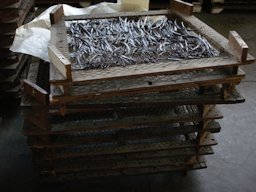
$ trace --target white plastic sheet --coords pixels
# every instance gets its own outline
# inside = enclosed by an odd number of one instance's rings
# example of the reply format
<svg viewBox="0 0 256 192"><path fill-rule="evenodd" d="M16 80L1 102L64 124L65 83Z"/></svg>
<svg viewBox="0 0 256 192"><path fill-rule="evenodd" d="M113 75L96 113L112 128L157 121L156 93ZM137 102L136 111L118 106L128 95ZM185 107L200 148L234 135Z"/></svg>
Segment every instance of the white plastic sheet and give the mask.
<svg viewBox="0 0 256 192"><path fill-rule="evenodd" d="M34 56L49 62L48 54L48 50L47 48L49 44L50 38L50 25L51 27L49 15L51 11L56 7L54 6L50 7L31 22L18 28L15 36L14 41L10 49L11 51L16 52L22 53ZM126 0L119 0L118 3L102 3L84 8L77 8L67 5L63 4L64 13L66 16L75 15L89 14L110 13L126 11L146 11L148 8L148 0L138 1L135 3L126 3Z"/></svg>

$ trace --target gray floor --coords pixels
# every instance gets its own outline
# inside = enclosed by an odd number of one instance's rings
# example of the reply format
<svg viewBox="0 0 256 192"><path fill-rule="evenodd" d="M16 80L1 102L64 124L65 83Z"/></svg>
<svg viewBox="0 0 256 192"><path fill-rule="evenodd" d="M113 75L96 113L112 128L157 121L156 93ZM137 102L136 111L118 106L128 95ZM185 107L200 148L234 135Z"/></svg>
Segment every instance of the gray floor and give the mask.
<svg viewBox="0 0 256 192"><path fill-rule="evenodd" d="M3 122L0 129L0 190L4 192L11 191L105 191L127 191L131 192L140 191L169 191L222 192L236 191L237 192L256 192L256 186L256 103L255 99L256 90L255 81L256 65L252 65L244 68L247 73L247 78L239 85L239 89L243 94L246 99L245 103L237 105L220 106L225 118L221 121L222 129L221 134L215 135L220 144L215 147L215 155L207 157L208 168L203 170L191 172L185 177L179 173L162 174L131 177L126 177L84 181L65 184L41 184L38 180L36 173L34 170L29 149L26 146L26 138L22 136L22 126L23 118L20 109L12 102L11 107L1 108L0 112L3 117ZM236 30L244 39L248 44L253 55L256 55L256 14L250 13L241 13L237 14L228 12L217 15L202 14L197 16L202 20L227 37L229 30Z"/></svg>

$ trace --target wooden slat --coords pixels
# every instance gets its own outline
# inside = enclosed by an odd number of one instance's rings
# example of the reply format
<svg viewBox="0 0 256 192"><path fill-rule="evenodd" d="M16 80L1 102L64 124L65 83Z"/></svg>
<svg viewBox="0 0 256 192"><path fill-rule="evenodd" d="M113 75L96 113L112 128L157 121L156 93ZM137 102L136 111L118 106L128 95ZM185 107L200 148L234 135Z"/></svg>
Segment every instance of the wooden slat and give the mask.
<svg viewBox="0 0 256 192"><path fill-rule="evenodd" d="M133 65L124 67L113 67L105 69L98 69L86 70L72 71L73 82L76 84L89 82L90 81L104 80L111 79L126 78L130 78L139 77L147 75L156 75L165 74L176 73L184 71L191 71L199 69L216 68L225 66L229 66L238 65L238 63L236 60L226 56L221 56L222 57L186 60L169 62L164 62L148 64ZM60 84L56 81L51 83ZM63 83L65 82L60 82Z"/></svg>
<svg viewBox="0 0 256 192"><path fill-rule="evenodd" d="M51 39L50 46L48 47L52 47L55 52L52 53L54 53L55 61L57 63L53 63L54 67L51 66L50 77L50 82L52 79L63 80L66 82L70 82L72 80L71 71L71 65L68 46L67 41L67 34L64 20L64 16L61 16L59 21L51 26ZM67 92L69 92L67 87L65 86L62 88ZM56 51L60 57L61 56L60 58L56 57ZM65 57L64 61L61 61L63 57L64 59ZM66 69L63 69L63 63L64 64L64 68ZM50 56L49 54L49 58L51 59Z"/></svg>
<svg viewBox="0 0 256 192"><path fill-rule="evenodd" d="M161 91L168 91L176 89L196 87L199 86L208 86L225 83L238 83L244 78L244 74L233 75L225 74L225 72L214 74L207 73L206 75L200 74L192 76L186 78L186 75L174 76L165 76L158 78L144 78L132 80L133 81L126 80L103 82L99 83L80 86L74 86L71 91L71 95L52 95L53 97L52 103L57 102L66 102L77 101L85 99L94 98L99 97L97 98L116 96L127 95L143 93L149 93ZM190 80L193 79L193 81Z"/></svg>
<svg viewBox="0 0 256 192"><path fill-rule="evenodd" d="M161 93L149 93L141 95L129 96L118 96L110 98L98 98L97 100L94 98L89 98L80 102L72 102L66 105L66 113L74 113L88 111L93 111L97 110L102 109L133 106L143 106L149 103L153 106L173 105L173 106L185 104L187 105L196 104L200 105L205 104L228 104L243 103L245 100L237 90L232 90L224 99L222 96L222 92L220 87L216 86L212 86L206 94L207 95L199 95L197 90L194 88L188 90L184 89L178 90L180 91ZM59 114L59 103L51 103L52 110L49 112L52 114ZM26 100L22 103L26 106L34 106L33 102Z"/></svg>
<svg viewBox="0 0 256 192"><path fill-rule="evenodd" d="M40 87L36 84L39 66L39 62L34 62L30 64L27 79L24 79L23 84L23 88L24 93L28 94L30 96L40 103L44 105L48 105L49 103L49 93Z"/></svg>
<svg viewBox="0 0 256 192"><path fill-rule="evenodd" d="M57 23L58 22L64 17L64 13L63 6L60 4L58 5L51 11L50 16L50 20L52 25Z"/></svg>
<svg viewBox="0 0 256 192"><path fill-rule="evenodd" d="M154 10L152 11L148 11L130 12L125 12L111 13L93 14L80 15L70 16L65 16L65 20L67 21L78 20L95 19L107 18L122 17L128 17L145 16L163 15L166 15L170 13L170 10Z"/></svg>
<svg viewBox="0 0 256 192"><path fill-rule="evenodd" d="M188 3L180 0L171 0L171 9L177 11L181 13L189 16L193 15L193 4Z"/></svg>
<svg viewBox="0 0 256 192"><path fill-rule="evenodd" d="M230 31L229 36L229 44L231 48L234 52L234 55L238 58L241 63L246 63L248 52L248 46L236 31Z"/></svg>
<svg viewBox="0 0 256 192"><path fill-rule="evenodd" d="M71 64L69 60L60 52L56 46L52 45L51 44L48 48L48 53L50 61L57 69L66 79L72 79L71 74Z"/></svg>
<svg viewBox="0 0 256 192"><path fill-rule="evenodd" d="M36 125L39 129L43 130L47 129L48 125L48 106L44 104L48 104L49 100L49 96L47 92L36 84L38 80L40 65L43 64L38 61L35 61L30 64L27 77L26 79L32 84L32 86L28 85L28 93L24 94L23 95L21 103L22 108L23 107L28 107L27 111L24 108L25 119L29 119L29 123L30 122L34 125ZM34 86L38 88L38 90L34 90L34 92L38 91L38 97L33 96L33 92L32 88L34 89ZM29 102L29 105L26 104L26 102Z"/></svg>
<svg viewBox="0 0 256 192"><path fill-rule="evenodd" d="M50 77L49 77L51 81L51 79L55 79L55 81L60 82L60 81L64 83L62 84L69 83L69 80L65 79L65 78L56 68L51 62L50 65Z"/></svg>
<svg viewBox="0 0 256 192"><path fill-rule="evenodd" d="M140 67L136 66L129 66L125 67L125 70L120 70L120 68L114 67L111 69L98 70L78 71L72 71L73 81L76 84L83 84L87 82L88 83L93 81L120 78L128 78L136 77L145 76L145 74L149 75L164 74L180 72L183 70L190 71L197 69L204 69L216 67L227 66L231 66L235 65L236 61L232 59L225 57L221 57L217 58L213 58L193 60L186 60L178 62L167 63L149 64L144 64L146 65L141 64ZM53 81L52 84L65 84L64 81L57 82L59 81ZM201 64L204 63L204 65ZM233 65L232 63L233 60Z"/></svg>
<svg viewBox="0 0 256 192"><path fill-rule="evenodd" d="M24 92L29 95L36 99L37 101L45 105L48 105L49 101L49 94L44 90L40 87L30 81L26 79L23 82L23 84Z"/></svg>

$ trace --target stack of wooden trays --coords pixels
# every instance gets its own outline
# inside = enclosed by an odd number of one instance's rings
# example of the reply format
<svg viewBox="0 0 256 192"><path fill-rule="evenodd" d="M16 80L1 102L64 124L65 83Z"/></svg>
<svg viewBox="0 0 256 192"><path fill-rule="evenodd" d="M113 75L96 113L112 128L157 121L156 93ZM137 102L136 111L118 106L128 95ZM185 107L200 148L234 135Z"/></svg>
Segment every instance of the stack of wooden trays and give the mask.
<svg viewBox="0 0 256 192"><path fill-rule="evenodd" d="M4 0L0 2L0 60L1 58L0 65L0 96L7 96L20 97L20 91L21 87L20 76L23 75L24 69L28 59L27 55L13 53L9 49L13 42L16 29L18 27L25 23L30 21L34 16L34 0Z"/></svg>
<svg viewBox="0 0 256 192"><path fill-rule="evenodd" d="M32 151L33 160L41 175L44 179L52 181L62 181L70 179L84 179L94 177L143 174L165 172L179 170L183 171L206 168L205 155L213 154L212 146L217 144L213 134L221 131L218 121L222 116L215 106L219 104L232 104L244 102L242 96L237 92L236 86L246 76L238 66L254 62L254 58L247 53L248 47L236 32L231 32L228 40L192 15L193 6L177 1L173 1L172 10L161 11L135 12L110 14L74 16L64 18L62 7L58 6L51 14L52 27L51 32L52 36L49 48L49 55L51 63L35 62L30 65L28 76L24 83L24 96L22 102L25 116L24 133L28 139L28 144ZM70 61L66 35L65 20L76 20L121 17L141 17L148 15L165 15L172 18L177 18L209 40L221 53L219 57L134 65L123 67L112 67L105 69L96 69L72 71Z"/></svg>
<svg viewBox="0 0 256 192"><path fill-rule="evenodd" d="M225 11L226 10L252 10L250 11L256 10L256 1L254 0L242 0L244 1L238 0L225 0L223 4L222 5Z"/></svg>
<svg viewBox="0 0 256 192"><path fill-rule="evenodd" d="M207 10L214 14L217 14L223 11L224 10L237 10L244 11L242 10L251 11L256 10L256 1L254 0L242 0L244 1L238 0L205 0L203 4L203 7Z"/></svg>

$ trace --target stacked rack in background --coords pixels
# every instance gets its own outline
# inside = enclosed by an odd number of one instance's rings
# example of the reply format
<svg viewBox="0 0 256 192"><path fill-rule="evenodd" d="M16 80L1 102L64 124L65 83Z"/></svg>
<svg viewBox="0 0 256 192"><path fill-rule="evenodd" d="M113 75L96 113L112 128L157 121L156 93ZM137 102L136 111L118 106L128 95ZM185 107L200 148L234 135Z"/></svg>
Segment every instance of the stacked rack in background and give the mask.
<svg viewBox="0 0 256 192"><path fill-rule="evenodd" d="M222 12L224 8L223 7L224 0L204 0L202 5L204 9L205 10L213 14L218 14Z"/></svg>
<svg viewBox="0 0 256 192"><path fill-rule="evenodd" d="M100 177L143 174L165 172L180 170L184 171L196 169L206 168L205 155L213 154L212 146L217 144L213 134L220 131L220 126L217 120L223 117L216 108L216 104L232 104L245 102L235 88L245 76L239 65L253 63L255 59L247 53L248 48L236 32L231 32L228 40L192 15L193 6L174 0L172 6L172 10L160 11L137 12L65 17L66 20L78 20L120 17L129 18L139 18L143 16L165 15L172 19L178 18L191 28L199 33L221 52L220 56L212 58L192 59L185 60L133 65L124 67L112 67L105 69L97 69L72 71L67 42L67 36L62 7L58 6L51 14L51 44L49 48L49 55L51 63L35 62L30 65L28 76L24 83L24 96L22 102L25 116L24 133L28 139L28 144L32 151L33 160L40 174L44 179L52 181L62 181L72 179L84 179L94 177Z"/></svg>
<svg viewBox="0 0 256 192"><path fill-rule="evenodd" d="M28 57L27 55L13 53L9 49L13 42L14 37L16 28L20 26L25 23L29 22L34 16L34 0L4 0L0 2L0 93L1 97L6 97L10 96L15 97L20 97L20 92L21 86L20 77L25 76L24 74Z"/></svg>
<svg viewBox="0 0 256 192"><path fill-rule="evenodd" d="M256 1L254 0L242 0L244 1L238 0L225 0L223 4L224 9L227 10L256 10Z"/></svg>
<svg viewBox="0 0 256 192"><path fill-rule="evenodd" d="M165 9L169 6L170 2L169 0L150 0L149 2L149 6L150 10L155 9ZM200 13L202 10L202 4L203 0L193 0L195 1L190 1L193 3L194 9L193 7L193 12L198 13ZM190 2L188 1L184 0L184 2Z"/></svg>
<svg viewBox="0 0 256 192"><path fill-rule="evenodd" d="M224 10L256 10L256 1L254 0L204 0L203 5L204 8L214 14L217 14L223 11Z"/></svg>

